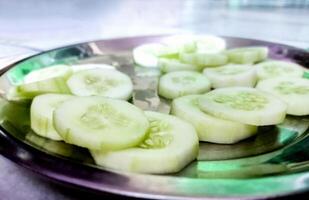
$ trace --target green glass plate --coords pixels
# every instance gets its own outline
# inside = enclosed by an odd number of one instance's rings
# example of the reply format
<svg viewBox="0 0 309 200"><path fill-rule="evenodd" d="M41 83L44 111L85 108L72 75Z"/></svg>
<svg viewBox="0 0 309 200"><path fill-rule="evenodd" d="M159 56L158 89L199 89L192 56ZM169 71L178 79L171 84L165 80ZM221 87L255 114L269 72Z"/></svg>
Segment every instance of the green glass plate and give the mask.
<svg viewBox="0 0 309 200"><path fill-rule="evenodd" d="M87 150L61 142L52 141L34 134L29 125L29 110L30 102L26 100L18 102L7 102L3 97L0 101L0 153L17 163L44 176L63 183L88 189L97 192L107 192L136 197L158 199L200 199L217 198L254 199L284 196L304 192L309 189L309 116L299 117L288 116L283 123L275 126L260 127L257 135L233 145L223 145L201 142L198 159L178 173L163 175L149 175L120 172L96 166ZM164 36L149 36L97 41L74 45L45 52L23 60L1 69L0 86L0 91L3 96L7 94L8 90L11 86L20 84L28 73L42 68L59 64L66 64L73 67L79 64L85 64L102 63L114 65L117 69L129 75L134 83L134 93L131 102L143 109L168 113L170 108L170 102L158 96L156 89L160 72L156 69L135 66L132 60L131 51L134 46L149 42L156 42L162 40ZM275 59L290 60L308 67L309 59L309 53L303 50L280 44L248 39L225 37L228 47L233 47L265 45L270 49L270 57ZM307 72L304 77L309 77Z"/></svg>

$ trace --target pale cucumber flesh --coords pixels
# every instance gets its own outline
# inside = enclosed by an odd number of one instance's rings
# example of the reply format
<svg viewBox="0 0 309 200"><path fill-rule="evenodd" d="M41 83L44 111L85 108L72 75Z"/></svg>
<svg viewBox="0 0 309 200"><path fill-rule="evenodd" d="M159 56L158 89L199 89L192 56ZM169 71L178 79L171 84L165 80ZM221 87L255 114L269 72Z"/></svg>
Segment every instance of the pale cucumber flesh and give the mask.
<svg viewBox="0 0 309 200"><path fill-rule="evenodd" d="M113 98L126 100L130 98L133 90L133 84L130 78L125 74L116 70L110 69L100 69L92 69L80 71L74 74L67 80L67 84L70 90L74 95L79 96L101 96Z"/></svg>
<svg viewBox="0 0 309 200"><path fill-rule="evenodd" d="M32 102L30 109L30 115L31 127L34 132L39 135L53 140L62 140L62 139L54 128L53 123L53 112L57 106L61 104L63 102L71 98L73 98L74 97L70 95L52 94L43 94L45 95L40 95L35 97Z"/></svg>
<svg viewBox="0 0 309 200"><path fill-rule="evenodd" d="M17 92L22 96L24 96L28 98L32 98L38 95L44 94L47 93L53 93L70 94L70 91L66 84L67 77L59 76L60 77L56 77L43 80L35 82L28 83L17 86Z"/></svg>
<svg viewBox="0 0 309 200"><path fill-rule="evenodd" d="M249 87L254 87L256 83L257 79L256 73L254 67L250 65L243 65L230 64L219 67L213 68L205 68L203 72L204 75L209 79L211 83L213 88L232 87L238 86Z"/></svg>
<svg viewBox="0 0 309 200"><path fill-rule="evenodd" d="M198 134L200 141L225 144L232 144L256 134L257 130L256 126L247 125L240 123L222 119L215 117L200 110L198 106L198 100L202 95L190 95L188 96L181 97L173 100L172 107L172 114L192 124L195 128Z"/></svg>
<svg viewBox="0 0 309 200"><path fill-rule="evenodd" d="M149 126L149 122L144 114L140 109L125 101L102 97L94 96L92 97L76 97L66 101L55 109L53 119L55 128L65 142L90 149L103 150L112 150L128 148L136 145L142 141L145 136Z"/></svg>
<svg viewBox="0 0 309 200"><path fill-rule="evenodd" d="M241 64L251 64L259 62L265 60L268 56L268 48L266 47L242 47L244 48L239 48L231 49L226 51L226 55L228 56L229 62Z"/></svg>
<svg viewBox="0 0 309 200"><path fill-rule="evenodd" d="M172 72L161 76L159 84L159 95L160 95L168 99L173 99L182 96L193 94L201 94L209 91L211 86L209 81L206 77L201 74L197 72L189 71L175 71L177 72Z"/></svg>
<svg viewBox="0 0 309 200"><path fill-rule="evenodd" d="M228 88L224 88L216 89L202 96L199 100L199 106L203 111L219 118L225 119L251 125L260 126L271 125L281 123L284 119L286 114L287 106L284 102L274 96L270 94L253 88L241 87L230 87Z"/></svg>
<svg viewBox="0 0 309 200"><path fill-rule="evenodd" d="M309 80L304 78L290 77L283 77L281 78L272 78L260 81L257 86L258 89L268 92L274 95L283 101L287 104L287 114L299 116L309 115Z"/></svg>
<svg viewBox="0 0 309 200"><path fill-rule="evenodd" d="M302 77L304 73L305 69L301 66L295 63L283 61L269 60L271 61L266 61L258 64L255 66L257 73L258 78L261 80L271 78L281 77L285 76L290 77Z"/></svg>
<svg viewBox="0 0 309 200"><path fill-rule="evenodd" d="M135 147L122 150L105 152L92 150L91 153L96 163L97 164L104 167L119 170L143 173L160 174L178 172L194 159L196 159L198 151L198 138L194 129L190 124L178 118L164 114L149 111L145 113L150 123L150 129L147 136L144 141Z"/></svg>

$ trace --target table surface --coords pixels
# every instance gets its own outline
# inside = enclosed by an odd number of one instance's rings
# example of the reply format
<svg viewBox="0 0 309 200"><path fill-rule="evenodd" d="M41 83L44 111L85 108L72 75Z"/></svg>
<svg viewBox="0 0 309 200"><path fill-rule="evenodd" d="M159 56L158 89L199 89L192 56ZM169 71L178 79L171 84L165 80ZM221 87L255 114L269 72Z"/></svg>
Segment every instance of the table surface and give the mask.
<svg viewBox="0 0 309 200"><path fill-rule="evenodd" d="M80 0L68 1L56 0L52 1L42 0L29 0L25 1L12 0L8 1L0 1L0 67L19 57L33 54L53 48L78 42L101 39L130 36L171 33L202 33L260 39L284 43L304 48L309 48L309 0L278 0L274 1L260 0L247 1L243 0L218 1L188 0L181 1L175 0L166 1L160 0L153 1L131 0L92 0L86 1ZM31 172L16 165L0 155L0 193L1 199L10 200L21 200L25 199L38 200L51 200L96 199L103 198L92 194L63 187L36 176ZM117 199L122 197L107 194L102 197Z"/></svg>

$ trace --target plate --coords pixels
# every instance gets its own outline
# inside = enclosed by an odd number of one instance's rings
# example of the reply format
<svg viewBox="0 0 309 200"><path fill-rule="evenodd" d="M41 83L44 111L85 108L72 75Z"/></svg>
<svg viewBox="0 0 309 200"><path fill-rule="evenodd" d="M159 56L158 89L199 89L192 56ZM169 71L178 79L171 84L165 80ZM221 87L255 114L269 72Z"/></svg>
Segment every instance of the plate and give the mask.
<svg viewBox="0 0 309 200"><path fill-rule="evenodd" d="M52 141L38 136L32 132L29 126L29 102L10 102L0 99L0 126L0 153L22 166L50 179L69 185L97 192L106 192L135 197L157 199L209 199L216 198L255 199L277 197L308 191L309 187L309 117L287 117L282 125L267 127L260 127L258 135L233 145L223 145L201 142L198 160L193 162L179 173L163 175L151 175L121 172L102 168L95 165L88 150L60 142ZM158 78L156 69L148 69L135 66L132 60L131 51L133 47L144 43L161 41L166 36L146 36L138 37L96 41L67 46L42 53L22 60L4 68L0 72L0 92L4 96L10 86L21 83L27 73L48 66L60 64L67 64L71 65L102 63L114 65L117 69L129 75L133 79L135 91L132 102L143 109L156 110L160 112L169 112L169 101L158 97L155 89ZM249 39L225 37L228 48L246 46L268 46L271 58L296 62L308 68L309 64L309 53L303 50L281 44Z"/></svg>

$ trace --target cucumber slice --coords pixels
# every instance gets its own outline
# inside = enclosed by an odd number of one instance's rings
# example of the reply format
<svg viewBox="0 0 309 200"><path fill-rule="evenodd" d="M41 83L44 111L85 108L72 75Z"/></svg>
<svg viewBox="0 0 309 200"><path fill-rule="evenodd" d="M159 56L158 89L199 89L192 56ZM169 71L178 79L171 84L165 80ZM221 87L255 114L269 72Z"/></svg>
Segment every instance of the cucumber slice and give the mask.
<svg viewBox="0 0 309 200"><path fill-rule="evenodd" d="M16 91L19 94L28 98L32 98L38 95L44 94L47 93L57 93L68 94L71 92L70 91L66 84L67 78L66 76L59 76L53 78L45 79L40 81L28 83L17 86Z"/></svg>
<svg viewBox="0 0 309 200"><path fill-rule="evenodd" d="M289 105L287 109L287 114L296 115L298 116L309 115L309 80L303 78L283 77L275 78L263 80L258 83L257 88L264 91L268 92L276 96Z"/></svg>
<svg viewBox="0 0 309 200"><path fill-rule="evenodd" d="M148 44L141 45L139 46L134 48L133 51L133 58L136 64L141 66L148 67L157 67L158 65L158 58L159 56L172 57L177 57L178 55L178 49L172 48L170 48L162 44L158 43L150 43Z"/></svg>
<svg viewBox="0 0 309 200"><path fill-rule="evenodd" d="M265 60L268 56L268 48L266 47L245 47L241 48L237 48L225 51L228 57L230 62L242 64L251 64Z"/></svg>
<svg viewBox="0 0 309 200"><path fill-rule="evenodd" d="M166 73L174 71L182 71L184 70L199 71L200 69L201 68L196 65L189 64L187 63L183 63L181 62L177 59L171 59L163 58L159 58L158 65L163 73Z"/></svg>
<svg viewBox="0 0 309 200"><path fill-rule="evenodd" d="M144 141L136 147L118 151L113 151L105 152L92 150L91 153L96 163L104 167L125 171L131 171L133 172L159 174L178 172L189 163L197 157L198 149L198 138L194 129L191 125L184 121L173 116L149 111L145 113L150 123L150 129L148 134Z"/></svg>
<svg viewBox="0 0 309 200"><path fill-rule="evenodd" d="M253 88L239 87L231 87L229 88L224 88L216 89L202 96L199 100L199 106L203 111L219 118L230 120L246 124L260 126L277 124L282 122L285 117L287 106L284 102L277 98L265 92L263 92Z"/></svg>
<svg viewBox="0 0 309 200"><path fill-rule="evenodd" d="M130 98L133 90L133 85L131 79L125 74L116 70L102 69L91 69L89 70L85 70L78 72L74 74L68 79L67 84L70 90L74 95L81 96L101 96L120 99L126 100Z"/></svg>
<svg viewBox="0 0 309 200"><path fill-rule="evenodd" d="M288 76L291 77L302 77L305 71L303 67L295 63L283 61L266 61L256 65L257 73L257 75L260 80L263 79L278 77Z"/></svg>
<svg viewBox="0 0 309 200"><path fill-rule="evenodd" d="M18 86L11 86L13 87L9 88L5 95L5 99L9 100L7 101L22 102L26 102L32 99L32 97L28 97L21 94L18 89Z"/></svg>
<svg viewBox="0 0 309 200"><path fill-rule="evenodd" d="M72 68L73 72L77 72L85 70L96 69L117 69L114 66L106 64L94 64L90 63L92 64L82 64L72 65Z"/></svg>
<svg viewBox="0 0 309 200"><path fill-rule="evenodd" d="M95 96L91 97L78 97L67 100L54 110L54 127L65 142L90 149L105 150L110 150L121 149L131 147L136 145L142 141L146 133L149 126L148 120L140 109L125 101Z"/></svg>
<svg viewBox="0 0 309 200"><path fill-rule="evenodd" d="M206 77L201 74L197 72L189 71L178 71L176 72L172 72L164 75L160 78L159 85L159 95L160 95L168 99L173 99L182 96L192 94L199 94L207 92L210 90L210 83Z"/></svg>
<svg viewBox="0 0 309 200"><path fill-rule="evenodd" d="M44 94L42 95L36 96L33 100L30 109L30 111L31 127L34 132L41 136L54 140L62 140L62 139L54 128L53 123L53 112L57 106L64 102L65 101L73 97L73 96L69 95L53 94Z"/></svg>
<svg viewBox="0 0 309 200"><path fill-rule="evenodd" d="M181 62L187 63L200 66L203 68L204 67L213 67L223 65L227 63L228 62L228 58L225 54L221 53L189 53L183 52L179 54L179 58Z"/></svg>
<svg viewBox="0 0 309 200"><path fill-rule="evenodd" d="M198 134L200 141L204 141L208 142L226 144L232 144L256 134L257 130L256 126L247 125L239 123L214 117L204 112L202 112L198 106L198 99L203 95L191 95L182 97L173 100L171 113L176 116L192 124L195 128Z"/></svg>
<svg viewBox="0 0 309 200"><path fill-rule="evenodd" d="M219 53L226 49L226 45L225 40L219 37L208 35L198 35L196 40L197 52L210 53Z"/></svg>
<svg viewBox="0 0 309 200"><path fill-rule="evenodd" d="M176 35L163 39L163 43L168 45L169 46L173 46L185 52L190 52L194 51L202 53L217 53L221 52L226 48L226 44L224 40L222 38L210 35Z"/></svg>
<svg viewBox="0 0 309 200"><path fill-rule="evenodd" d="M61 76L67 77L71 75L72 74L72 70L68 65L58 64L60 65L55 65L33 71L26 75L23 82L26 83L30 83L39 81L43 81L46 79L48 79Z"/></svg>
<svg viewBox="0 0 309 200"><path fill-rule="evenodd" d="M205 76L209 79L211 83L213 88L230 87L237 86L254 87L256 83L257 79L256 73L254 68L250 65L229 64L221 67L211 68L205 68L203 72Z"/></svg>

